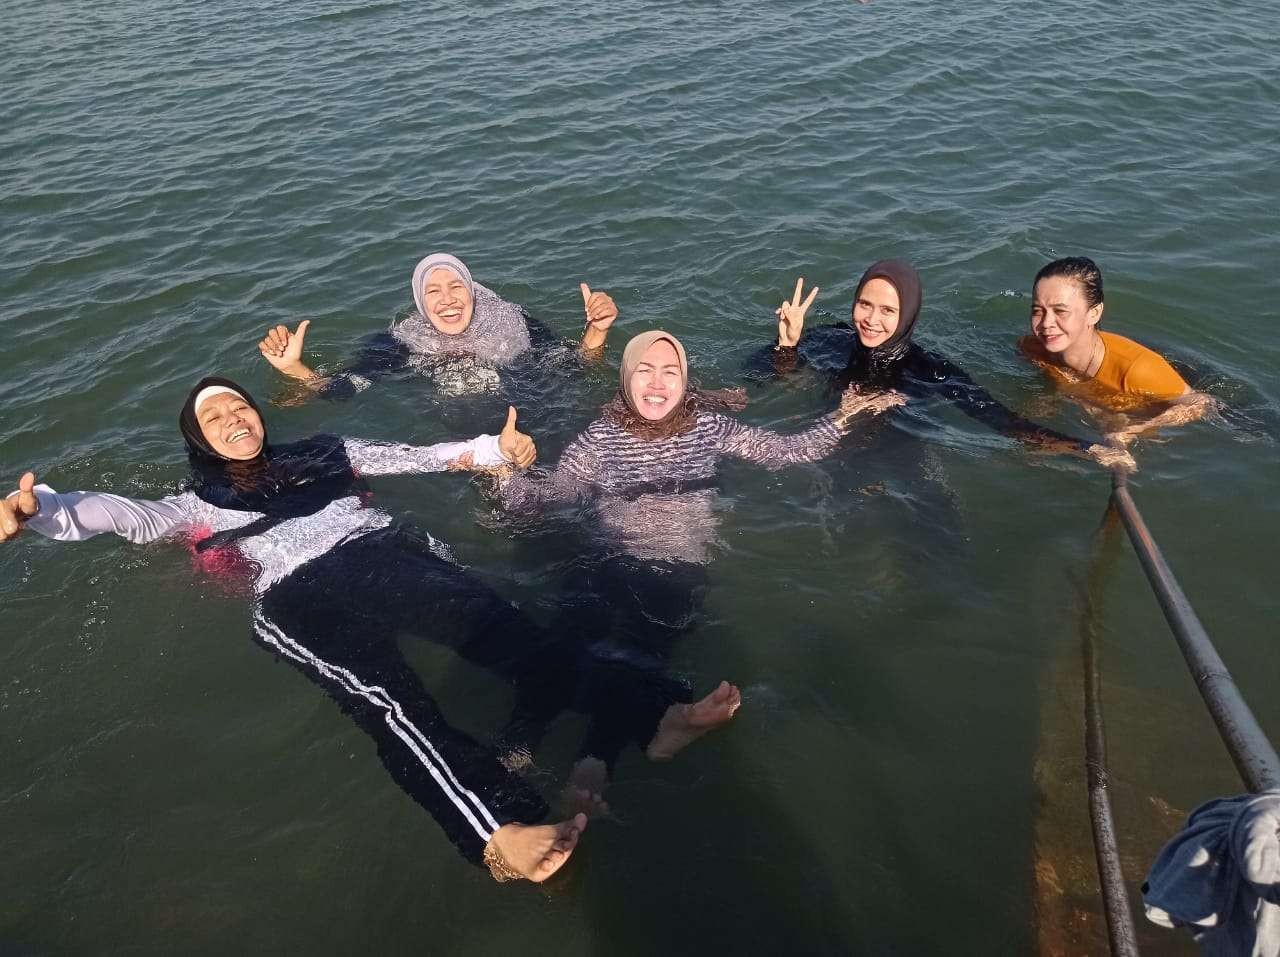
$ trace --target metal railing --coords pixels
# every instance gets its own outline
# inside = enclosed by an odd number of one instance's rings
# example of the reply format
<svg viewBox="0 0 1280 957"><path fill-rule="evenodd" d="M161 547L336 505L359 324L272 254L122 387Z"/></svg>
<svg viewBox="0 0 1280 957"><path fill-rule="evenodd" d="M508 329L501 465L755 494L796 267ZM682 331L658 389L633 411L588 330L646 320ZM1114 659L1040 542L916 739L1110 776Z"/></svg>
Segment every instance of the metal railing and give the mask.
<svg viewBox="0 0 1280 957"><path fill-rule="evenodd" d="M1114 472L1112 493L1099 535L1104 548L1118 518L1123 525L1226 748L1246 788L1251 792L1280 787L1280 758L1256 720L1149 531L1128 488L1126 473ZM1109 795L1097 636L1098 616L1091 597L1097 589L1087 586L1082 621L1082 649L1085 679L1086 758L1091 823L1111 952L1118 957L1138 957L1133 917L1124 883Z"/></svg>

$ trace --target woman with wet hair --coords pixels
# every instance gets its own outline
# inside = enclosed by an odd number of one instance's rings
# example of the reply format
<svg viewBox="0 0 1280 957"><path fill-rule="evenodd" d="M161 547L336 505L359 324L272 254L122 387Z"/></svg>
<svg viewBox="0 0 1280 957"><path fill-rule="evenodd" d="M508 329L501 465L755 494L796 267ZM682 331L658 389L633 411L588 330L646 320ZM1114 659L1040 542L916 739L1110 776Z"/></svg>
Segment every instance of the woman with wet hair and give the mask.
<svg viewBox="0 0 1280 957"><path fill-rule="evenodd" d="M524 309L475 281L465 263L448 253L434 253L423 258L414 269L410 287L417 311L392 323L388 331L369 338L348 368L334 375L321 376L303 361L303 343L311 320L303 320L292 332L282 324L269 330L258 346L263 358L284 375L306 383L311 390L329 397L344 398L368 388L373 380L408 367L432 380L443 395L455 395L499 392L501 374L533 362L544 363L555 354L567 359L568 352L547 328L527 315ZM599 356L618 311L610 295L580 284L587 322L578 349L584 356Z"/></svg>
<svg viewBox="0 0 1280 957"><path fill-rule="evenodd" d="M1105 445L1082 440L1039 425L1014 413L973 381L959 366L912 341L922 306L922 285L916 269L906 261L890 259L874 263L862 275L854 292L850 322L819 327L804 335L805 317L818 292L817 286L804 296L804 280L798 278L792 298L778 306L778 338L771 354L759 353L749 361L748 372L754 378L782 377L806 365L825 373L837 388L872 392L885 389L899 390L912 401L941 397L981 423L1033 447L1091 458L1105 465L1133 465L1126 452Z"/></svg>
<svg viewBox="0 0 1280 957"><path fill-rule="evenodd" d="M284 445L271 444L257 404L245 389L227 379L210 377L194 386L181 409L180 426L193 469L187 489L154 502L95 492L57 493L27 472L12 495L0 500L0 542L26 528L58 541L80 541L108 531L138 544L165 538L185 540L205 567L240 569L253 579L253 637L325 689L372 739L389 774L432 816L467 859L487 864L496 879L545 880L568 859L587 820L582 815L540 826L548 810L537 791L500 761L500 752L449 726L418 674L409 666L397 644L398 634L409 633L453 649L459 656L501 677L516 692L513 719L503 733L503 746L520 748L519 728L540 726L567 706L581 711L622 740L633 740L668 755L728 718L723 705L727 684L695 705L682 685L649 674L593 675L575 642L553 637L458 566L441 543L411 528L393 526L390 515L368 504L364 477L391 474L531 465L536 451L530 438L516 431L514 408L501 434L423 447L323 435Z"/></svg>
<svg viewBox="0 0 1280 957"><path fill-rule="evenodd" d="M1161 426L1182 424L1199 418L1212 406L1209 397L1194 391L1161 355L1131 339L1099 329L1104 309L1103 277L1095 261L1085 257L1067 257L1050 262L1037 273L1033 284L1030 317L1031 335L1023 337L1018 344L1025 355L1051 375L1066 390L1091 405L1116 412L1137 412L1139 417L1110 434L1112 439L1125 444L1141 433Z"/></svg>
<svg viewBox="0 0 1280 957"><path fill-rule="evenodd" d="M801 433L783 434L744 424L724 412L745 402L740 393L711 392L691 384L685 348L674 335L657 330L634 336L623 353L618 392L599 417L567 446L555 467L545 475L514 474L500 482L498 495L501 506L512 516L536 515L553 506L587 507L591 514L584 524L589 541L562 605L561 631L582 634L600 669L607 671L618 663L656 673L665 672L675 640L694 626L706 588L706 567L717 544L717 471L724 458L737 458L773 469L820 459L833 453L855 414L880 412L902 401L896 394L845 395L840 407ZM626 742L598 724L591 731L575 775L598 786ZM649 757L662 757L661 749L649 747Z"/></svg>

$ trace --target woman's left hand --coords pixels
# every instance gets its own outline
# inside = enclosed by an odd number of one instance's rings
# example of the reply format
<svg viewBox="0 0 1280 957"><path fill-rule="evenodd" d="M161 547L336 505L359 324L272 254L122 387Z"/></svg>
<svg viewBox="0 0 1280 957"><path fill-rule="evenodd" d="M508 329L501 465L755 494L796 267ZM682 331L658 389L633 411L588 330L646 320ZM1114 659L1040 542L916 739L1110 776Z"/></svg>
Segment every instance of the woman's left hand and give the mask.
<svg viewBox="0 0 1280 957"><path fill-rule="evenodd" d="M499 436L499 450L506 460L521 469L527 469L532 465L536 457L536 447L531 437L516 430L517 411L514 406L509 406L508 420Z"/></svg>

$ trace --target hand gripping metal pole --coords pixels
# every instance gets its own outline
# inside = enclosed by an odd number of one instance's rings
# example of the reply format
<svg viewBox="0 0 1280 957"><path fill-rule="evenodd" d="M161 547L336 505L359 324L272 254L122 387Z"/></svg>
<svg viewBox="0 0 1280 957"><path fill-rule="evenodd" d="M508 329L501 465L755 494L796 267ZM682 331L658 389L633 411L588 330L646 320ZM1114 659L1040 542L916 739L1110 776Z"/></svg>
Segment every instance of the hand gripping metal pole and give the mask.
<svg viewBox="0 0 1280 957"><path fill-rule="evenodd" d="M1136 552L1203 698L1242 780L1251 792L1280 787L1280 759L1248 706L1148 530L1128 489L1125 475L1117 471L1114 475L1112 496Z"/></svg>

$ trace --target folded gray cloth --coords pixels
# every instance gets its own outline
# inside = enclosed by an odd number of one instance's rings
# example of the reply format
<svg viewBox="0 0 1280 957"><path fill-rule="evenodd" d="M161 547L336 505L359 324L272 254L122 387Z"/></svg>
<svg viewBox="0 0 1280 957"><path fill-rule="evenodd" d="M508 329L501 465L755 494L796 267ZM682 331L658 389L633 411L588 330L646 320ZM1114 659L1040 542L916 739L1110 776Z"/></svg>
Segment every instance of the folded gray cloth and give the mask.
<svg viewBox="0 0 1280 957"><path fill-rule="evenodd" d="M1269 790L1259 794L1213 800L1194 810L1183 830L1161 850L1142 887L1148 919L1165 927L1190 926L1203 954L1213 957L1279 957L1280 948L1280 790Z"/></svg>

